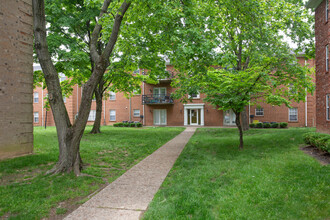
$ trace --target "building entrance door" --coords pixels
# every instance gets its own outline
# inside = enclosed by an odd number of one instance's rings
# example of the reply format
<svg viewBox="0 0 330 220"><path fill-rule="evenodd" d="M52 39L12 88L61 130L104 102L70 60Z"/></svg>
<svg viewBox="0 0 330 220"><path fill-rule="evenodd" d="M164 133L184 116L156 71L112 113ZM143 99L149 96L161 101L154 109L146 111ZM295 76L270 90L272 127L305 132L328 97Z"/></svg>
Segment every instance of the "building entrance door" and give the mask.
<svg viewBox="0 0 330 220"><path fill-rule="evenodd" d="M236 116L232 110L226 110L224 113L224 125L227 126L232 126L236 125Z"/></svg>
<svg viewBox="0 0 330 220"><path fill-rule="evenodd" d="M200 125L200 118L201 110L199 109L188 109L188 125Z"/></svg>

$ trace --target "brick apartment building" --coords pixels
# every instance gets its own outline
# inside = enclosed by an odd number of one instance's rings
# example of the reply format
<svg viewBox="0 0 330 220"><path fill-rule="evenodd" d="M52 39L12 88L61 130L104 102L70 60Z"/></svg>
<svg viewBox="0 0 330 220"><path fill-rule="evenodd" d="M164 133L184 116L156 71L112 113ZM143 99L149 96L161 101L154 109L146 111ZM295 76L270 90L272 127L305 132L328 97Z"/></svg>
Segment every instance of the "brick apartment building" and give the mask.
<svg viewBox="0 0 330 220"><path fill-rule="evenodd" d="M217 110L210 104L203 102L204 94L197 94L192 98L192 102L185 104L171 98L171 93L175 92L175 88L171 87L171 78L167 79L159 80L159 84L155 85L144 83L141 86L141 94L136 94L128 100L123 93L111 93L108 99L103 101L102 125L110 125L114 123L125 121L139 121L148 126L186 126L190 125L197 126L235 126L235 114L231 111L224 112ZM254 106L248 107L249 115L254 115L253 120L257 120L263 122L288 122L289 126L302 127L306 126L310 127L315 126L315 97L309 94L306 98L306 103L293 103L291 110L282 105L281 107L273 106L262 103L258 104L259 110ZM53 126L54 123L51 112L41 111L44 102L42 97L46 97L47 92L38 87L34 92L34 121L36 126L45 125L46 120L48 125ZM80 104L81 88L75 86L71 97L66 99L66 104L71 121L78 112L78 108ZM96 104L94 100L91 109L88 124L93 124L96 112ZM167 71L174 73L174 69L171 65L167 65ZM298 61L305 66L305 61L301 56ZM314 61L310 60L309 65L314 67Z"/></svg>
<svg viewBox="0 0 330 220"><path fill-rule="evenodd" d="M1 0L0 3L0 116L0 159L31 153L33 149L33 129L32 116L33 108L32 104L33 80L33 72L32 68L33 58L33 30L32 7L32 0Z"/></svg>
<svg viewBox="0 0 330 220"><path fill-rule="evenodd" d="M307 3L307 7L310 8L315 9L315 24L316 58L316 125L317 131L326 133L330 133L330 69L329 71L330 65L329 61L330 51L330 43L329 8L329 0L311 0Z"/></svg>

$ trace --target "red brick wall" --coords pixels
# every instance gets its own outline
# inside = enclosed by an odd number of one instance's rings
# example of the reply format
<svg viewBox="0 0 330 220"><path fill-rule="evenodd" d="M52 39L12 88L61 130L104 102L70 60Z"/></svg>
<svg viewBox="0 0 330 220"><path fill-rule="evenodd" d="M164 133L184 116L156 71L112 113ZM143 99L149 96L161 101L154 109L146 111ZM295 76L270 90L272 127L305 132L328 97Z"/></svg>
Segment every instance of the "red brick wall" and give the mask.
<svg viewBox="0 0 330 220"><path fill-rule="evenodd" d="M316 57L316 124L317 129L319 132L330 133L330 121L326 121L326 94L330 94L330 73L326 71L325 58L326 60L326 50L325 48L328 44L330 49L330 36L329 22L325 22L325 8L326 4L325 0L316 8L315 15L315 23Z"/></svg>
<svg viewBox="0 0 330 220"><path fill-rule="evenodd" d="M155 109L166 109L167 113L167 126L184 126L184 104L178 100L174 100L174 104L152 105L142 105L142 95L152 95L155 87L165 87L167 94L174 93L175 89L170 86L170 81L162 81L157 85L145 84L141 85L141 95L136 95L130 98L125 97L123 93L116 93L116 100L109 100L109 98L103 102L103 108L101 124L111 125L114 123L125 121L141 121L140 117L134 117L133 112L134 109L140 109L140 115L144 115L144 125L150 126L154 126L153 115ZM273 107L265 104L261 104L265 110L265 115L262 117L256 117L257 120L264 121L288 122L288 110L285 106L279 107ZM223 111L216 110L212 105L205 103L204 110L204 126L223 126ZM315 126L315 101L314 96L308 95L308 126ZM81 91L77 93L75 88L71 99L67 98L67 102L66 104L70 117L73 118L77 111L76 108L76 102L77 94L80 101ZM298 122L290 123L290 126L305 126L305 103L296 104L296 102L292 107L298 107L298 114L299 118ZM199 99L194 99L190 102L186 103L203 104L204 102L205 95L201 94ZM116 110L116 121L110 121L110 110ZM96 109L96 104L94 100L91 107L92 111ZM251 107L251 114L254 114L255 107ZM299 61L303 66L305 61L299 58ZM94 121L90 121L86 124L93 125ZM310 65L314 66L314 61L310 60ZM168 66L167 68L173 71L173 66Z"/></svg>
<svg viewBox="0 0 330 220"><path fill-rule="evenodd" d="M0 3L0 116L0 159L31 153L33 149L33 129L32 122L33 108L32 110L33 74L32 67L33 61L32 57L33 53L32 44L33 46L33 39L32 0L1 0Z"/></svg>

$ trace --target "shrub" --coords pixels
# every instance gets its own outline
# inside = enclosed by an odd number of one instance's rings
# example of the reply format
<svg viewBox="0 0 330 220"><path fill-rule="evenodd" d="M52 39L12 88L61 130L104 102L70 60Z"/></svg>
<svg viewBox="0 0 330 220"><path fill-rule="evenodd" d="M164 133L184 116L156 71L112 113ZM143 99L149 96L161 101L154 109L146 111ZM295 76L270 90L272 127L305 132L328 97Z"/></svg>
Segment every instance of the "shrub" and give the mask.
<svg viewBox="0 0 330 220"><path fill-rule="evenodd" d="M135 123L131 123L130 122L129 127L136 127L136 124Z"/></svg>
<svg viewBox="0 0 330 220"><path fill-rule="evenodd" d="M326 134L319 133L313 132L309 132L311 133L306 133L303 137L305 143L311 145L320 149L324 151L326 151L330 153L330 135Z"/></svg>
<svg viewBox="0 0 330 220"><path fill-rule="evenodd" d="M140 123L136 123L136 127L142 127L142 123L138 122Z"/></svg>
<svg viewBox="0 0 330 220"><path fill-rule="evenodd" d="M129 127L129 123L123 123L123 127Z"/></svg>
<svg viewBox="0 0 330 220"><path fill-rule="evenodd" d="M264 123L263 126L265 128L270 128L271 126L271 124L269 123Z"/></svg>
<svg viewBox="0 0 330 220"><path fill-rule="evenodd" d="M272 123L271 126L273 128L278 128L278 125L280 124L276 123Z"/></svg>
<svg viewBox="0 0 330 220"><path fill-rule="evenodd" d="M280 124L280 128L286 128L288 125L288 123L286 122L281 122Z"/></svg>
<svg viewBox="0 0 330 220"><path fill-rule="evenodd" d="M256 128L262 128L263 127L263 123L259 122L260 123L256 123Z"/></svg>
<svg viewBox="0 0 330 220"><path fill-rule="evenodd" d="M249 125L250 128L255 128L256 124L252 123L250 124Z"/></svg>
<svg viewBox="0 0 330 220"><path fill-rule="evenodd" d="M115 127L123 127L123 123L116 123L112 125Z"/></svg>

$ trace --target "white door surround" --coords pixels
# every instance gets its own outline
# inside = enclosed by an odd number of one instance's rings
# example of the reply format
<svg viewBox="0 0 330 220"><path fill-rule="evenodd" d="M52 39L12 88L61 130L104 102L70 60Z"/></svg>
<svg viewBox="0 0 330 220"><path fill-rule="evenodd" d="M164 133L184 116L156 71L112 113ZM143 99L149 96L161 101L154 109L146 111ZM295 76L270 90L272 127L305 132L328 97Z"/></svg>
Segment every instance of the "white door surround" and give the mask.
<svg viewBox="0 0 330 220"><path fill-rule="evenodd" d="M184 126L193 125L205 126L204 125L204 110L205 104L203 103L197 103L199 104L192 103L194 104L184 104ZM196 115L197 121L197 123L192 122L192 116L191 112L195 113L193 114L198 114ZM200 115L199 113L198 109L199 111L200 109ZM191 110L195 110L196 111L191 111ZM200 124L198 123L200 120ZM187 118L190 117L189 119ZM189 120L189 124L188 122Z"/></svg>

